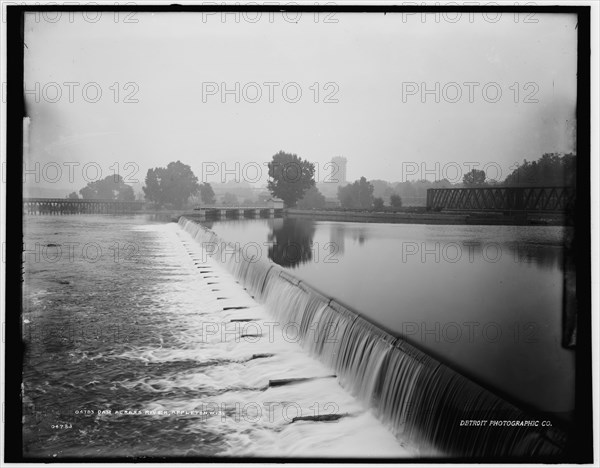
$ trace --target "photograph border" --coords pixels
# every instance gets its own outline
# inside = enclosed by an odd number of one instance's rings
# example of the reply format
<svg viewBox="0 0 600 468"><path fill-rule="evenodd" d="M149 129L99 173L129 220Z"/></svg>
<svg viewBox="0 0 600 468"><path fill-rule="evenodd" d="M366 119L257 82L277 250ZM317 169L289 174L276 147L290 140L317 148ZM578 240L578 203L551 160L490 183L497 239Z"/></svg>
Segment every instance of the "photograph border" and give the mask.
<svg viewBox="0 0 600 468"><path fill-rule="evenodd" d="M591 132L590 97L590 6L571 5L549 6L441 6L341 5L128 5L59 6L55 5L7 5L6 39L7 57L6 200L6 244L5 307L6 312L5 343L5 462L74 463L88 462L101 463L161 462L180 463L259 463L263 462L308 463L444 463L542 463L544 459L514 458L420 458L414 459L358 458L204 457L150 457L146 456L116 457L35 458L24 456L22 452L23 433L22 422L23 411L21 397L24 345L22 340L23 278L23 173L23 118L27 115L23 90L24 76L24 14L30 12L76 12L80 11L123 12L280 12L390 13L417 12L432 13L441 12L560 13L577 14L577 145L577 198L575 235L577 322L575 420L564 460L548 459L552 463L593 463L592 346L592 337L591 280L591 227L590 142Z"/></svg>

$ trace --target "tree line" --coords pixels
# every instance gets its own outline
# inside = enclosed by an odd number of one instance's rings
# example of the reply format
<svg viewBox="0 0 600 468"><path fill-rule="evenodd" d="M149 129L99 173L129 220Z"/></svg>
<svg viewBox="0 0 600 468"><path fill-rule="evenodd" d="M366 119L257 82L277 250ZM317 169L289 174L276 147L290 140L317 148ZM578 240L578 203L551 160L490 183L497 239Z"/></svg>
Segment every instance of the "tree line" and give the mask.
<svg viewBox="0 0 600 468"><path fill-rule="evenodd" d="M402 207L403 199L425 198L428 188L499 186L574 186L576 182L576 154L547 153L536 161L525 161L510 173L503 182L488 180L484 171L475 169L464 175L462 184L453 184L446 179L435 181L422 180L393 183L382 180L368 180L364 177L337 189L337 198L342 208L355 209L381 210L388 206L393 209ZM211 205L217 203L214 191L209 182L200 183L189 165L178 161L169 163L166 167L149 168L142 188L145 199L157 208L182 209L191 202ZM271 195L281 199L287 207L297 207L301 209L318 209L326 206L326 198L315 185L315 164L295 154L278 151L268 164L269 177L267 188ZM66 198L103 199L129 201L136 200L133 188L125 183L121 176L113 175L98 181L90 182L77 193L73 192ZM238 203L236 196L228 193L222 199L223 204L234 205Z"/></svg>

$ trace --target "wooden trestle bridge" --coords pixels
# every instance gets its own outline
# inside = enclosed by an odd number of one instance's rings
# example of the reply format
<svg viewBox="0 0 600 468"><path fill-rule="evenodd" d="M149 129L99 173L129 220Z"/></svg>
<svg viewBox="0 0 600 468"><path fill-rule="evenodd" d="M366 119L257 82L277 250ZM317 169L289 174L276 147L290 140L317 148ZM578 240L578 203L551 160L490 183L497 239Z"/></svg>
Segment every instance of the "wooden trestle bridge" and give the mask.
<svg viewBox="0 0 600 468"><path fill-rule="evenodd" d="M98 199L25 198L23 198L23 213L33 215L58 215L81 214L122 214L139 212L145 207L145 201L125 201ZM267 206L228 206L216 207L212 206L202 207L197 207L191 212L185 213L186 216L203 219L211 219L269 217L281 216L284 207L271 204Z"/></svg>
<svg viewBox="0 0 600 468"><path fill-rule="evenodd" d="M38 198L23 198L23 212L26 214L43 215L48 214L52 215L87 214L120 214L137 212L141 210L146 203L142 201L123 201L100 199L82 199Z"/></svg>

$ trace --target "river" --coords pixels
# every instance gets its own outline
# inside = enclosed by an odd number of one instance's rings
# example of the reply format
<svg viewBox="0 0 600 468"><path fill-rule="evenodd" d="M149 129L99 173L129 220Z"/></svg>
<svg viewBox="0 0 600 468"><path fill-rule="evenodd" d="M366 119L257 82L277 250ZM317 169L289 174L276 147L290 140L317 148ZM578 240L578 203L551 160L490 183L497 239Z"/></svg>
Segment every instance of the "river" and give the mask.
<svg viewBox="0 0 600 468"><path fill-rule="evenodd" d="M201 247L175 224L150 216L26 216L24 225L23 336L26 348L23 364L23 425L25 457L63 459L71 457L335 457L402 457L418 455L418 448L405 446L366 408L341 387L328 369L304 352L299 345L288 341L276 326L269 337L245 335L243 325L248 318L263 329L270 317L217 262L204 262ZM315 378L291 385L271 386L271 379ZM332 417L325 422L310 420L316 416Z"/></svg>
<svg viewBox="0 0 600 468"><path fill-rule="evenodd" d="M324 293L350 306L371 320L418 346L466 375L526 408L544 413L563 422L571 421L574 404L575 361L573 350L562 346L564 242L572 233L572 228L553 226L480 226L389 224L314 221L306 218L207 221L203 223L223 239L238 245L244 257L267 257Z"/></svg>

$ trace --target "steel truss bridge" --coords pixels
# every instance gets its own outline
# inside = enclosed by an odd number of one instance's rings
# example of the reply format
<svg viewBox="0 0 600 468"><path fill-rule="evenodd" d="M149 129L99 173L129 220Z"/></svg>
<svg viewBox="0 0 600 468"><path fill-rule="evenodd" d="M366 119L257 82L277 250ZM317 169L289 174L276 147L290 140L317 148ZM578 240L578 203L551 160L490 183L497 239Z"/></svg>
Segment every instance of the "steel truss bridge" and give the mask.
<svg viewBox="0 0 600 468"><path fill-rule="evenodd" d="M427 189L427 209L437 211L483 211L506 212L546 212L563 213L575 209L576 191L575 187L492 187Z"/></svg>

